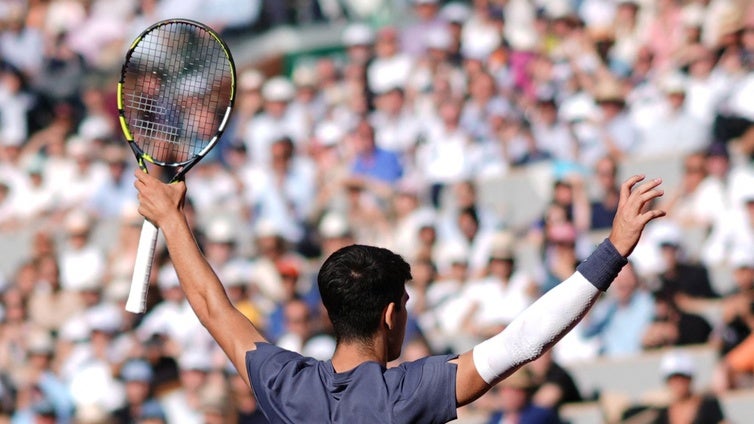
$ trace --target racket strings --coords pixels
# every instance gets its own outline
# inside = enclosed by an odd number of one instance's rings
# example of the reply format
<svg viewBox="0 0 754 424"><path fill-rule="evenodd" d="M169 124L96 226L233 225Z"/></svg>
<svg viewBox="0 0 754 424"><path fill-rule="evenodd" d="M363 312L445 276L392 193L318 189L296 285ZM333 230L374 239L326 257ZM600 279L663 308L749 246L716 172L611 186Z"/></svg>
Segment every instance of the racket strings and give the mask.
<svg viewBox="0 0 754 424"><path fill-rule="evenodd" d="M184 163L206 148L214 139L231 100L232 69L223 46L207 31L183 22L173 22L156 28L143 36L134 48L125 70L123 93L125 117L137 146L154 160L163 163Z"/></svg>

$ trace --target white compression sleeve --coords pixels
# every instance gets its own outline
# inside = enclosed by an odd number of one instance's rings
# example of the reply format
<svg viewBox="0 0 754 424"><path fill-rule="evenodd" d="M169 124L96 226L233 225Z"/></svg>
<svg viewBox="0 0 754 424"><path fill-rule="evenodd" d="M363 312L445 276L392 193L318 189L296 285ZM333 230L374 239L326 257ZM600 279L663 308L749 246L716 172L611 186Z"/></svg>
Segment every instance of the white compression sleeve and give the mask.
<svg viewBox="0 0 754 424"><path fill-rule="evenodd" d="M546 293L518 316L500 333L474 347L473 352L473 359L476 369L485 382L491 384L501 376L507 376L508 372L525 363L535 359L545 350L562 338L586 313L602 293L578 271L570 277Z"/></svg>

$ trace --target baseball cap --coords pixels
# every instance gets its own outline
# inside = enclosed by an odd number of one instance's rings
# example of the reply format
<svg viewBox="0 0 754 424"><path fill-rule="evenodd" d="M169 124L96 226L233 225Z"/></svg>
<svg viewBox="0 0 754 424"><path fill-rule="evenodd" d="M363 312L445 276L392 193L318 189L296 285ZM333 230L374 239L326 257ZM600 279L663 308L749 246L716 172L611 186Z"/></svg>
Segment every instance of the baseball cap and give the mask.
<svg viewBox="0 0 754 424"><path fill-rule="evenodd" d="M689 378L693 378L695 371L695 365L692 357L688 352L680 350L673 350L664 354L661 359L660 368L662 376L666 379L672 376L679 375L685 376Z"/></svg>
<svg viewBox="0 0 754 424"><path fill-rule="evenodd" d="M292 83L285 77L278 76L270 79L262 86L262 95L266 101L281 102L286 102L292 100L295 94L295 89Z"/></svg>
<svg viewBox="0 0 754 424"><path fill-rule="evenodd" d="M151 382L154 374L151 365L146 361L142 359L130 359L125 362L121 368L120 375L123 380L127 382Z"/></svg>
<svg viewBox="0 0 754 424"><path fill-rule="evenodd" d="M375 39L375 33L371 27L363 23L355 23L348 26L344 31L342 37L343 43L347 46L367 46L373 44Z"/></svg>

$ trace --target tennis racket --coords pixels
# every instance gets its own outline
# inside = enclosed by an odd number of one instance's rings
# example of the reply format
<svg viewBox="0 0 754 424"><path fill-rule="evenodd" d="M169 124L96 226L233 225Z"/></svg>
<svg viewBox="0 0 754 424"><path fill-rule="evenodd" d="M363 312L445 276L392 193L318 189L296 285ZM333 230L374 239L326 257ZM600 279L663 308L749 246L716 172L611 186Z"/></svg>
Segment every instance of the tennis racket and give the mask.
<svg viewBox="0 0 754 424"><path fill-rule="evenodd" d="M168 19L154 24L142 32L131 45L126 55L117 89L117 104L122 131L132 150L141 169L148 173L147 163L167 168L173 174L171 182L181 180L187 172L217 144L230 117L235 97L235 67L230 50L217 33L202 23L184 19ZM158 232L157 228L146 219L141 232L126 310L135 313L143 313L146 309L149 281Z"/></svg>

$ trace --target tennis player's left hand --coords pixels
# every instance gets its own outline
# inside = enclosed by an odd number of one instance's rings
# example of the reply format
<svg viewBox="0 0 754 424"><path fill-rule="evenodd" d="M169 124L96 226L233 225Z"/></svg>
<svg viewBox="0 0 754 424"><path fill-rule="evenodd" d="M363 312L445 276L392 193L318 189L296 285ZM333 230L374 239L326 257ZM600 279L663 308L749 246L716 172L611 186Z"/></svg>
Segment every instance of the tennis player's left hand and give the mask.
<svg viewBox="0 0 754 424"><path fill-rule="evenodd" d="M161 228L164 224L170 220L182 217L186 191L186 185L184 181L180 181L168 184L161 181L157 178L147 173L137 169L135 173L136 180L134 185L138 192L139 207L138 212L157 227Z"/></svg>
<svg viewBox="0 0 754 424"><path fill-rule="evenodd" d="M621 186L619 203L610 234L609 239L622 256L628 257L636 246L647 223L654 219L664 216L665 212L658 209L647 209L653 200L663 195L664 191L657 187L663 182L658 178L636 185L644 179L644 175L634 175L625 181Z"/></svg>

